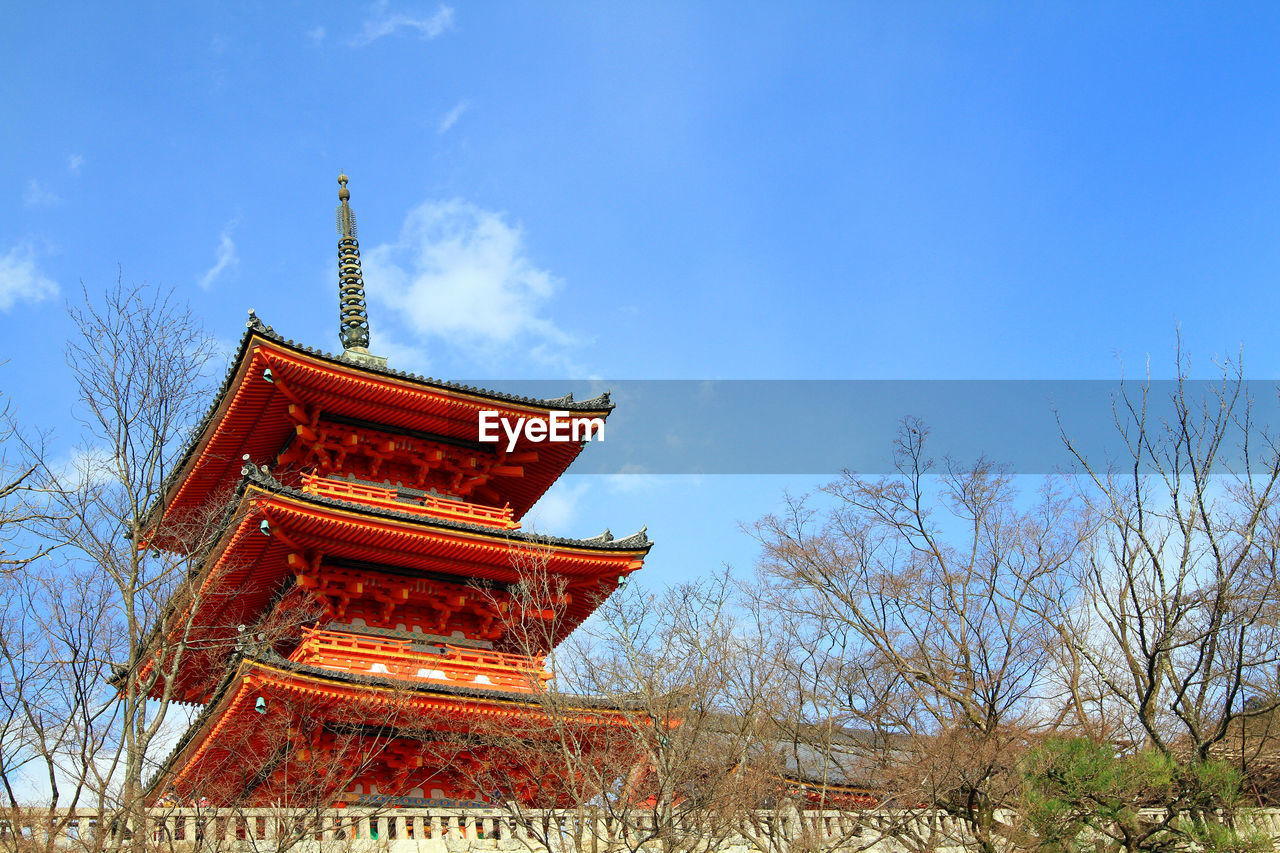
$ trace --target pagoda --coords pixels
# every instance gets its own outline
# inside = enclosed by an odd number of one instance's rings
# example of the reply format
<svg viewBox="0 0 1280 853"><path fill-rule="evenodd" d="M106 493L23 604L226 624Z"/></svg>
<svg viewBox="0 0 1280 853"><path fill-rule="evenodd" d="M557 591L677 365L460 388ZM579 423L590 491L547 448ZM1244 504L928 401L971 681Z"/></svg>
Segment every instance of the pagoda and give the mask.
<svg viewBox="0 0 1280 853"><path fill-rule="evenodd" d="M508 773L507 790L482 790L483 768L504 763L504 755L475 734L488 724L538 730L547 678L543 658L631 573L640 568L651 544L644 531L626 538L560 539L522 531L521 519L582 451L585 441L534 442L525 429L513 443L479 441L477 425L482 411L513 421L606 418L612 409L608 394L582 401L520 397L399 372L371 353L355 220L342 174L337 208L341 355L323 353L286 340L252 313L225 381L168 482L145 547L180 549L184 531L218 520L216 541L155 629L135 673L176 661L174 678L158 680L154 694L201 707L149 787L153 802L302 806L380 802L419 805L478 803L498 796L533 802L543 781ZM575 706L584 726L609 726L627 712L584 699ZM544 595L534 595L530 569L537 569Z"/></svg>

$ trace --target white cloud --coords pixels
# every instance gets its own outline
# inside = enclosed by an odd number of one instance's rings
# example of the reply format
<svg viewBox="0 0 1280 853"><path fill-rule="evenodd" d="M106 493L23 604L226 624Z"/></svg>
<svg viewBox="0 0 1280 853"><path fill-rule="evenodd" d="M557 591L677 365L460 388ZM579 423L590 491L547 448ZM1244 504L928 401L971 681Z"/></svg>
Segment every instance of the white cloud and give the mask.
<svg viewBox="0 0 1280 853"><path fill-rule="evenodd" d="M307 36L314 44L318 45L322 43L326 36L326 28L318 25L311 28L307 31Z"/></svg>
<svg viewBox="0 0 1280 853"><path fill-rule="evenodd" d="M33 177L28 182L24 197L24 203L29 207L49 207L57 204L62 200L56 193L44 186Z"/></svg>
<svg viewBox="0 0 1280 853"><path fill-rule="evenodd" d="M199 281L199 286L203 289L207 289L228 269L238 264L239 260L231 234L239 220L232 220L222 231L214 265L206 271Z"/></svg>
<svg viewBox="0 0 1280 853"><path fill-rule="evenodd" d="M623 467L619 473L608 475L604 478L611 492L618 494L632 494L652 490L662 485L664 481L659 475L648 473L644 465L628 464Z"/></svg>
<svg viewBox="0 0 1280 853"><path fill-rule="evenodd" d="M232 359L237 353L241 340L236 338L213 336L211 340L217 358L224 362L229 366Z"/></svg>
<svg viewBox="0 0 1280 853"><path fill-rule="evenodd" d="M569 528L578 513L578 507L591 485L587 482L570 482L561 479L555 483L532 508L522 524L526 532L539 532L562 531Z"/></svg>
<svg viewBox="0 0 1280 853"><path fill-rule="evenodd" d="M438 127L438 134L443 134L450 130L464 113L469 109L470 103L466 100L462 100L451 109L441 120Z"/></svg>
<svg viewBox="0 0 1280 853"><path fill-rule="evenodd" d="M61 487L74 491L104 485L118 479L119 474L117 458L105 447L82 447L74 449L66 460L53 466L53 472Z"/></svg>
<svg viewBox="0 0 1280 853"><path fill-rule="evenodd" d="M57 284L38 269L35 250L29 243L21 243L11 248L6 254L0 257L0 311L8 311L16 302L27 301L35 302L56 295L59 289Z"/></svg>
<svg viewBox="0 0 1280 853"><path fill-rule="evenodd" d="M371 332L370 351L388 359L389 363L398 370L432 375L432 362L428 354L424 349L402 341L399 336L388 332L387 328L388 324L380 314L375 314L371 322Z"/></svg>
<svg viewBox="0 0 1280 853"><path fill-rule="evenodd" d="M388 0L380 0L371 7L370 13L363 23L362 30L351 41L352 46L363 46L402 29L416 30L421 38L434 39L450 28L453 24L454 10L450 7L443 5L438 6L435 12L429 16L390 11Z"/></svg>
<svg viewBox="0 0 1280 853"><path fill-rule="evenodd" d="M563 358L563 351L576 342L541 313L546 304L562 285L561 281L529 260L521 227L508 223L503 215L459 200L425 203L408 213L397 242L371 248L364 256L365 281L371 298L386 306L418 337L434 336L476 353L511 351L519 344L525 354L551 364Z"/></svg>
<svg viewBox="0 0 1280 853"><path fill-rule="evenodd" d="M68 158L67 168L70 173L78 176L85 161L84 155L73 153Z"/></svg>

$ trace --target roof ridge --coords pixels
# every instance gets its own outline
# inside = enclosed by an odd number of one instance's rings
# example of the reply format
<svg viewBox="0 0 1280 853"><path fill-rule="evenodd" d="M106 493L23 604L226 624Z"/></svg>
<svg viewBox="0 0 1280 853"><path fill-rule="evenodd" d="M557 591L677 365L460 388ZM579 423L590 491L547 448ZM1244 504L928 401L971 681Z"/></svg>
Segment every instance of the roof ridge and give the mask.
<svg viewBox="0 0 1280 853"><path fill-rule="evenodd" d="M415 381L436 386L440 388L481 394L496 399L542 406L551 408L556 404L579 410L588 410L602 408L614 408L609 390L587 400L575 401L572 392L557 398L540 398L508 393L382 366L348 360L339 355L306 345L285 337L266 324L251 309L248 324L248 334L257 333L278 343L307 354L367 371Z"/></svg>
<svg viewBox="0 0 1280 853"><path fill-rule="evenodd" d="M251 482L276 492L317 504L355 509L378 516L395 518L445 528L509 538L533 544L563 545L570 547L586 546L610 551L647 550L654 544L647 534L647 526L629 536L618 539L602 535L586 539L581 539L500 529L422 514L404 512L305 492L286 485L274 477L266 466L256 464L246 459L241 471L243 478L242 483Z"/></svg>
<svg viewBox="0 0 1280 853"><path fill-rule="evenodd" d="M228 393L252 339L256 335L299 352L358 370L385 375L431 386L441 390L480 394L496 401L538 406L550 409L558 406L579 411L612 411L611 392L607 391L588 400L572 401L572 393L559 398L543 399L503 393L374 365L360 363L298 343L281 335L259 317L254 309L249 309L245 331L209 406L190 430L180 457L173 466L160 488L160 497L146 512L148 524L158 509L165 506L169 497L178 484L178 478L196 451L198 445Z"/></svg>

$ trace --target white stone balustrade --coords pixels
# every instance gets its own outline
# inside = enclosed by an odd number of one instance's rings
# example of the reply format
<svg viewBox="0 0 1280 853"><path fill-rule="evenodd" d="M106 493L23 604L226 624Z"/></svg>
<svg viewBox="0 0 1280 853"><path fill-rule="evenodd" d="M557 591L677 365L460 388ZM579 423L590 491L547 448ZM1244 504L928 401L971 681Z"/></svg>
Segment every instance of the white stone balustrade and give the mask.
<svg viewBox="0 0 1280 853"><path fill-rule="evenodd" d="M588 815L565 811L525 812L519 820L504 810L423 808L341 809L308 812L267 809L155 808L148 813L144 827L131 826L129 833L106 834L98 814L92 811L0 811L0 851L141 849L158 853L262 853L290 850L300 853L374 852L397 853L468 853L472 851L546 851L550 853L625 853L652 828L652 819L642 815L626 830L631 844L622 837L623 827ZM733 833L718 833L720 843L696 853L789 853L793 850L845 852L894 853L911 849L893 838L909 834L922 842L931 842L939 853L967 850L962 821L939 812L910 813L885 811L795 811L750 813ZM1238 822L1272 837L1280 851L1280 809L1254 809L1236 816ZM696 837L697 827L680 827L679 834ZM655 841L645 847L659 852L661 845ZM693 846L676 843L676 850Z"/></svg>

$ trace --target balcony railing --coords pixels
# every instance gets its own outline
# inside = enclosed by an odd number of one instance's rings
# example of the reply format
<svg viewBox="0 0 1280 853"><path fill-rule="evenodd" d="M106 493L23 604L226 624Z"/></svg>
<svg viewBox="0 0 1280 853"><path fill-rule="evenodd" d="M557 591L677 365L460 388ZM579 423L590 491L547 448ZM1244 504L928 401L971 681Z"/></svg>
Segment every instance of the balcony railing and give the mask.
<svg viewBox="0 0 1280 853"><path fill-rule="evenodd" d="M383 674L405 680L444 683L467 687L488 686L513 691L530 692L551 678L551 673L542 668L542 658L443 644L438 647L443 653L415 649L412 640L371 636L319 629L304 629L303 640L291 658L305 664L367 675Z"/></svg>
<svg viewBox="0 0 1280 853"><path fill-rule="evenodd" d="M396 489L338 480L307 474L302 474L302 489L304 493L413 514L428 516L506 530L520 529L520 523L514 520L510 506L492 507L428 494L409 498L402 497Z"/></svg>

